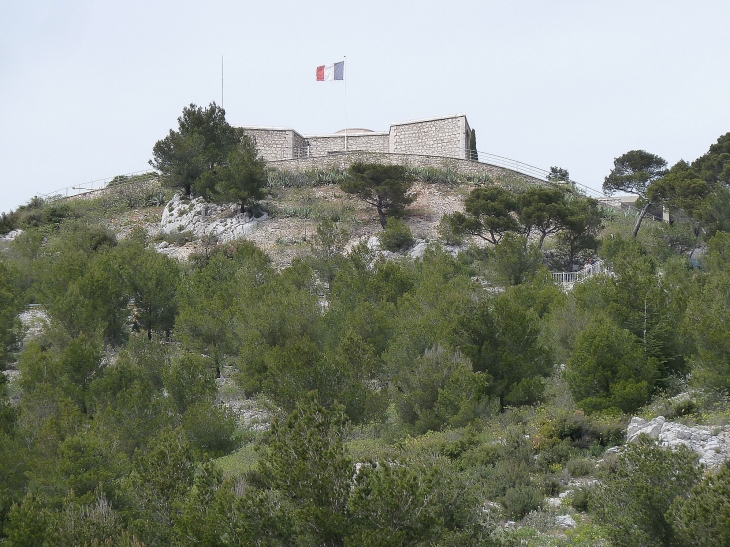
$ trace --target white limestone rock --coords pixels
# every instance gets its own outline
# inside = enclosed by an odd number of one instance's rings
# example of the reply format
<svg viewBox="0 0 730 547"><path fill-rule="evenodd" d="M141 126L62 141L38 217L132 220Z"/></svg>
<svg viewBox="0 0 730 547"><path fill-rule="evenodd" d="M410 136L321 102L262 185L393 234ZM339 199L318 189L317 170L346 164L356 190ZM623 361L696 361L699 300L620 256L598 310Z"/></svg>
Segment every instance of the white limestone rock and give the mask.
<svg viewBox="0 0 730 547"><path fill-rule="evenodd" d="M563 528L574 528L576 525L576 523L572 516L568 514L564 515L560 515L555 517L557 525Z"/></svg>
<svg viewBox="0 0 730 547"><path fill-rule="evenodd" d="M267 215L254 219L250 215L237 212L238 208L235 204L218 205L205 202L201 197L189 200L178 194L165 206L160 224L160 232L170 234L185 232L190 232L196 237L213 236L223 243L244 237L251 234L261 223L268 219Z"/></svg>
<svg viewBox="0 0 730 547"><path fill-rule="evenodd" d="M375 251L377 251L381 249L381 245L379 237L377 235L373 235L375 236L372 236L368 239L366 244L368 249Z"/></svg>
<svg viewBox="0 0 730 547"><path fill-rule="evenodd" d="M714 467L730 459L730 431L729 427L717 428L712 428L705 426L697 426L693 427L674 422L667 422L664 417L660 416L648 422L638 417L633 417L627 428L627 442L634 442L640 434L645 433L651 438L658 440L662 445L668 448L676 448L683 445L700 454L699 462L709 467Z"/></svg>
<svg viewBox="0 0 730 547"><path fill-rule="evenodd" d="M561 506L563 501L561 497L551 497L546 499L548 507L556 508Z"/></svg>
<svg viewBox="0 0 730 547"><path fill-rule="evenodd" d="M425 240L417 240L417 242L408 252L408 257L415 259L422 258L428 246Z"/></svg>
<svg viewBox="0 0 730 547"><path fill-rule="evenodd" d="M13 241L15 239L24 232L22 229L15 229L10 231L4 235L0 236L0 241L9 242Z"/></svg>
<svg viewBox="0 0 730 547"><path fill-rule="evenodd" d="M662 415L648 422L639 417L633 417L630 422L627 428L627 441L632 442L642 434L646 434L649 438L658 439L661 430L665 422L665 418Z"/></svg>

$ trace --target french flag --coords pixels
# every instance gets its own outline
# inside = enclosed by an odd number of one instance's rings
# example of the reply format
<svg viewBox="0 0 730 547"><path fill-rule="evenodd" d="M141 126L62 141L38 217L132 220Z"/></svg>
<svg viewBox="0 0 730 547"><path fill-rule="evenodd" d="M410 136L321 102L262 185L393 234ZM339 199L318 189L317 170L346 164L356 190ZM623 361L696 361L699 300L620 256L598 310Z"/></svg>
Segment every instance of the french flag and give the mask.
<svg viewBox="0 0 730 547"><path fill-rule="evenodd" d="M316 70L316 80L321 81L344 80L344 60L333 64L318 66Z"/></svg>

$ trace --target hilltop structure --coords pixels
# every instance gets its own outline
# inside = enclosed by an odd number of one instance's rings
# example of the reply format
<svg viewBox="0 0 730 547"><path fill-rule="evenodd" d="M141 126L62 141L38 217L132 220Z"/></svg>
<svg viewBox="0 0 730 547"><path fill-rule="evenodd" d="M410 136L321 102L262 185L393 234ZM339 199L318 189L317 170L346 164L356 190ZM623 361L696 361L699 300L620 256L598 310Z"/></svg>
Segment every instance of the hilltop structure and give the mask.
<svg viewBox="0 0 730 547"><path fill-rule="evenodd" d="M408 154L445 157L465 160L470 159L472 131L464 114L393 123L387 132L379 132L358 128L350 128L333 134L315 135L303 135L293 129L265 127L243 127L244 133L249 136L255 138L259 152L266 161L288 160L340 154L347 152L364 152L392 154Z"/></svg>

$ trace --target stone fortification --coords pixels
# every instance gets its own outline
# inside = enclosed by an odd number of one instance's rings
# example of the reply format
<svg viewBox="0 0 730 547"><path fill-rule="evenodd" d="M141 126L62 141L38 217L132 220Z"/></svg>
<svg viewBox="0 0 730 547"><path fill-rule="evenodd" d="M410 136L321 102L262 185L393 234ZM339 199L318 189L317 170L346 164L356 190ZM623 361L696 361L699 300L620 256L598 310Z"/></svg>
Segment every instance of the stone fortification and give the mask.
<svg viewBox="0 0 730 547"><path fill-rule="evenodd" d="M429 167L452 171L465 175L488 175L494 178L501 177L518 177L532 184L544 185L547 181L508 169L485 163L463 159L439 156L396 153L381 153L357 151L314 157L304 157L293 159L270 161L270 165L283 171L296 172L302 172L310 170L344 170L353 163L359 162L404 165L411 167L425 168Z"/></svg>
<svg viewBox="0 0 730 547"><path fill-rule="evenodd" d="M283 128L243 127L244 133L254 138L260 153L266 161L273 161L324 156L347 151L355 151L398 154L416 154L437 156L460 159L468 159L471 140L471 129L464 114L458 115L395 123L391 125L388 132L375 132L363 129L348 129L346 140L344 130L334 134L322 135L302 135L293 129Z"/></svg>
<svg viewBox="0 0 730 547"><path fill-rule="evenodd" d="M433 155L464 159L468 158L471 130L464 115L443 118L402 122L391 125L389 139L389 152L393 153Z"/></svg>

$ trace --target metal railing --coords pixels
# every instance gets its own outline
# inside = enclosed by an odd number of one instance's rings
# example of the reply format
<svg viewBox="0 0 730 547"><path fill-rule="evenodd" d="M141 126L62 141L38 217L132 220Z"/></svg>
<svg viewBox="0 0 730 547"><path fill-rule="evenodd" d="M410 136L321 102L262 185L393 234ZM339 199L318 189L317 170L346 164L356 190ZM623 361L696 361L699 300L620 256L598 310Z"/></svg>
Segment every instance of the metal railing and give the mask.
<svg viewBox="0 0 730 547"><path fill-rule="evenodd" d="M76 184L63 188L49 192L45 194L37 194L36 197L46 200L51 200L81 195L90 192L100 190L106 188L109 183L115 179L123 177L131 177L148 173L153 173L150 169L144 170L112 176ZM133 180L128 182L135 182ZM126 184L124 182L119 184Z"/></svg>
<svg viewBox="0 0 730 547"><path fill-rule="evenodd" d="M502 156L482 151L465 150L465 157L447 156L436 154L406 154L417 156L430 156L474 161L509 170L548 182L549 171L533 165ZM375 156L382 154L400 155L392 152L355 149L341 150L313 150L308 146L306 147L291 147L291 156L288 149L281 149L279 157L271 161L328 157L353 153L371 154ZM571 180L564 182L584 195L598 199L606 199L605 194L594 189Z"/></svg>
<svg viewBox="0 0 730 547"><path fill-rule="evenodd" d="M610 274L610 270L606 267L604 265L602 260L596 260L595 262L586 264L582 270L573 272L551 272L552 278L554 282L564 285L570 285L581 282L595 275L602 274Z"/></svg>

